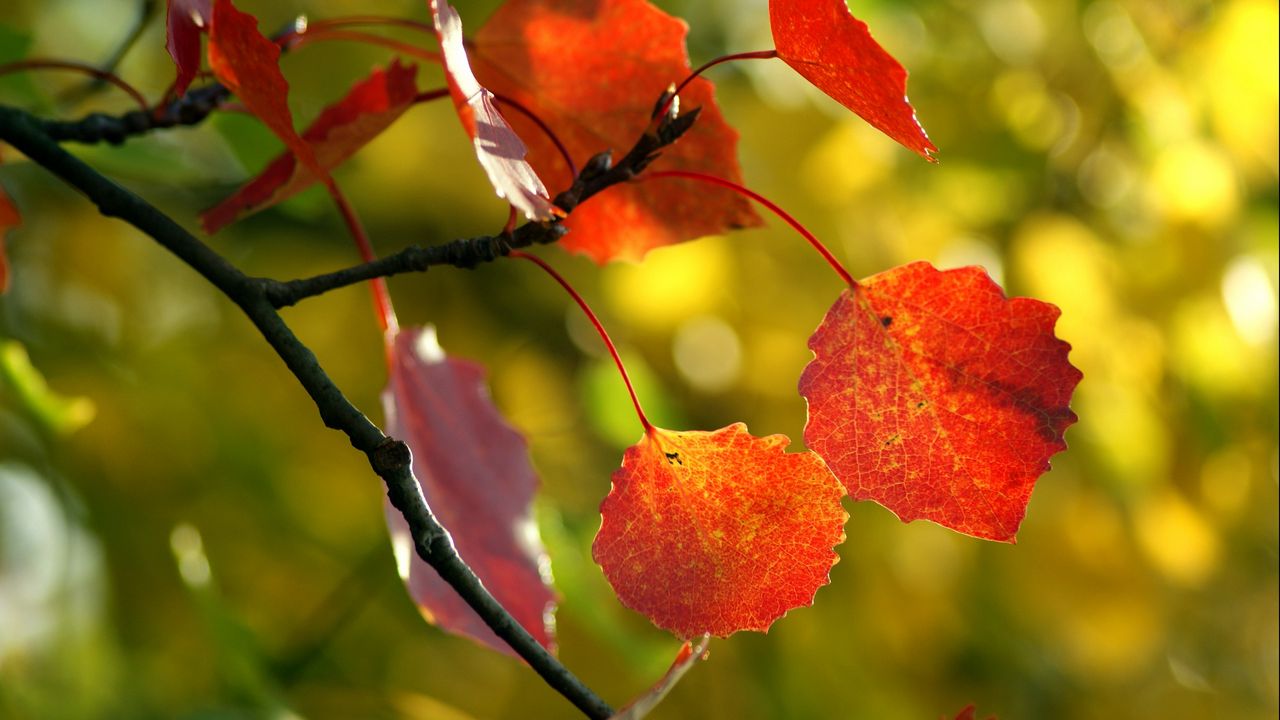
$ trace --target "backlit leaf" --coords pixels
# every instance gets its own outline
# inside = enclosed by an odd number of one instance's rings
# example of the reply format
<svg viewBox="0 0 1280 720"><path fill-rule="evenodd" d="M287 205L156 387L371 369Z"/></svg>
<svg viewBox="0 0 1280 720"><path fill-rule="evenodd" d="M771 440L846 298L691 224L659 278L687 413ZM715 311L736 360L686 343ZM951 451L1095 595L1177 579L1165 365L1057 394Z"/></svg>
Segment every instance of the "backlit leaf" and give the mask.
<svg viewBox="0 0 1280 720"><path fill-rule="evenodd" d="M413 105L417 92L415 82L416 66L402 65L397 59L387 70L377 69L368 77L356 84L343 99L325 109L302 135L302 139L311 146L316 162L326 171L332 170L381 133ZM201 215L201 221L206 231L211 233L247 215L280 203L322 179L305 166L299 166L292 152L285 152L275 159L256 177L235 193Z"/></svg>
<svg viewBox="0 0 1280 720"><path fill-rule="evenodd" d="M754 438L740 422L713 432L676 432L655 428L625 452L622 467L613 474L611 491L601 505L602 525L593 545L593 555L623 604L649 617L655 624L683 638L707 634L726 636L740 630L764 631L790 609L811 604L817 589L829 581L829 571L838 558L833 548L844 540L843 526L847 516L841 505L842 489L816 454L783 452L789 441L784 435Z"/></svg>
<svg viewBox="0 0 1280 720"><path fill-rule="evenodd" d="M256 18L235 8L230 0L215 0L209 32L208 55L210 67L219 81L231 91L248 110L269 128L303 164L318 176L324 175L307 143L297 134L287 102L288 85L278 66L280 48L259 32Z"/></svg>
<svg viewBox="0 0 1280 720"><path fill-rule="evenodd" d="M817 87L890 137L928 159L937 150L919 123L906 96L907 71L872 38L866 24L853 16L844 0L769 0L770 22L778 56Z"/></svg>
<svg viewBox="0 0 1280 720"><path fill-rule="evenodd" d="M179 96L184 94L199 70L201 57L200 34L208 30L211 14L210 0L167 0L166 23L167 31L166 48L177 68L177 77L174 88L174 95Z"/></svg>
<svg viewBox="0 0 1280 720"><path fill-rule="evenodd" d="M498 196L520 210L531 220L548 221L557 213L539 176L525 159L527 152L525 145L494 105L492 93L478 82L472 71L464 43L462 24L458 13L444 0L432 0L431 7L436 30L441 45L442 59L451 95L464 128L471 139L478 158Z"/></svg>
<svg viewBox="0 0 1280 720"><path fill-rule="evenodd" d="M508 0L494 14L474 37L472 56L477 74L489 88L526 106L552 128L578 164L602 150L627 151L648 125L655 101L667 86L685 79L690 70L684 41L688 26L643 0ZM571 232L559 243L600 263L615 259L637 260L652 249L761 222L745 198L726 190L706 187L691 180L663 180L659 182L622 184L609 189L575 209L566 223ZM654 163L654 168L696 171L742 182L736 151L738 135L725 122L715 102L712 83L698 78L681 93L681 109L703 108L692 129ZM530 161L545 180L566 189L573 178L555 146L538 127L519 115L511 119L530 146Z"/></svg>
<svg viewBox="0 0 1280 720"><path fill-rule="evenodd" d="M940 271L920 261L876 275L843 292L809 341L815 356L800 378L799 391L809 402L806 445L823 457L854 499L873 499L905 521L923 518L973 536L1012 543L1036 479L1049 468L1049 457L1066 448L1062 434L1077 419L1068 402L1082 374L1068 362L1069 345L1053 336L1059 309L1030 298L1008 298L980 267Z"/></svg>
<svg viewBox="0 0 1280 720"><path fill-rule="evenodd" d="M489 398L480 365L444 356L431 328L405 329L395 336L388 387L383 396L388 435L405 441L413 452L413 468L429 507L450 533L458 552L497 600L544 646L554 647L554 594L549 585L549 564L533 519L531 505L539 481L531 467L526 440L501 417ZM411 551L406 578L410 594L428 619L446 631L469 637L503 653L514 654L435 571ZM388 506L387 513L393 537L403 544L409 530L399 512Z"/></svg>

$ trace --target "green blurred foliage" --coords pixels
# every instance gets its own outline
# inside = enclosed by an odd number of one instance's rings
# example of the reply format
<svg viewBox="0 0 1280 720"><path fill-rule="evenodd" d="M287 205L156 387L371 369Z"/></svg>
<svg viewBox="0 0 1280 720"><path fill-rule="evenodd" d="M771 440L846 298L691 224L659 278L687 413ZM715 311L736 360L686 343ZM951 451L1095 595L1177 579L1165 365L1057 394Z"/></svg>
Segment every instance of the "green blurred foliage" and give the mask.
<svg viewBox="0 0 1280 720"><path fill-rule="evenodd" d="M933 167L879 135L775 62L741 63L712 71L727 117L742 132L741 157L748 184L791 210L862 276L911 260L984 265L1009 291L1056 302L1074 363L1083 369L1069 449L1040 482L1016 547L980 542L925 524L903 525L874 504L855 504L832 584L768 633L721 640L656 713L665 718L936 718L973 702L1002 718L1271 718L1277 714L1277 3L1264 0L1091 0L916 0L856 3L855 11L911 70L911 99L942 153ZM398 581L383 525L380 486L363 459L331 432L250 325L195 275L128 226L98 217L84 200L12 154L0 174L26 221L9 239L14 286L0 301L0 335L8 365L0 391L0 718L117 717L517 718L570 716L569 707L520 663L436 631L421 620ZM595 336L556 286L526 263L499 263L470 272L440 270L390 281L403 323L435 322L446 351L486 363L498 405L529 438L544 485L537 512L563 598L558 615L562 660L617 705L659 676L678 644L618 603L589 556L600 503L623 447L640 435ZM805 410L794 384L809 356L804 342L839 289L839 279L780 222L658 251L641 264L599 267L549 248L545 253L594 304L631 360L655 423L693 429L746 421L755 433L801 436ZM338 173L381 251L494 231L504 220L447 103L417 108ZM245 118L228 117L110 147L75 150L188 225L280 147ZM305 196L225 230L211 242L249 273L291 278L335 268L356 259L337 216L320 197ZM0 53L99 61L128 30L138 2L7 0L0 12ZM288 310L288 319L358 406L379 420L384 370L367 292L353 287ZM668 1L658 4L690 20L692 59L771 46L765 0ZM285 59L298 120L303 123L388 53L347 43L307 49ZM129 110L128 99L108 91L70 104L61 99L81 81L46 72L0 84L0 100L67 116ZM298 13L426 16L423 2L243 1L271 30ZM119 71L154 99L172 79L160 22L153 21ZM70 435L49 419L66 398L87 398L97 417ZM497 2L457 3L472 30Z"/></svg>

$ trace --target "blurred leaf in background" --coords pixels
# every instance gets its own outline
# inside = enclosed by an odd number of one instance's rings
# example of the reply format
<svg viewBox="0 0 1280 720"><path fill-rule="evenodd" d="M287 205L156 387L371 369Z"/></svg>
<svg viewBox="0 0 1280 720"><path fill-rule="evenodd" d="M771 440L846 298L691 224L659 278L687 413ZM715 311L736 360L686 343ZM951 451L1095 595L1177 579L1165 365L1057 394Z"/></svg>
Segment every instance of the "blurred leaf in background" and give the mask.
<svg viewBox="0 0 1280 720"><path fill-rule="evenodd" d="M1016 548L978 542L923 523L903 525L874 504L855 504L832 584L769 631L717 643L652 716L717 718L938 717L972 702L998 718L1273 718L1278 711L1277 448L1278 79L1277 5L1272 1L856 0L852 10L911 72L909 95L939 152L935 167L899 147L773 60L716 67L711 76L727 120L738 129L745 183L787 208L829 244L859 278L918 258L946 268L978 262L1010 291L1060 305L1059 331L1085 376L1073 404L1081 419L1034 494ZM341 436L325 431L312 405L246 321L168 254L9 153L0 174L25 223L7 235L12 287L0 300L4 369L0 392L0 717L565 717L568 707L521 664L423 624L397 577L381 515L382 486ZM466 273L442 269L390 281L404 324L436 323L450 353L485 363L498 405L528 438L543 485L537 514L562 599L557 617L562 660L617 705L663 673L677 643L617 602L588 552L621 450L637 440L609 423L628 401L603 375L599 343L558 290L525 264L498 263ZM840 282L785 226L769 226L657 250L638 265L597 266L552 247L542 251L598 308L642 382L654 423L711 429L742 419L757 433L801 436L806 409L794 386L810 354L805 344ZM446 103L415 107L337 173L381 252L495 231L505 219ZM230 115L199 126L77 152L187 225L281 150L260 127ZM250 274L296 278L356 261L339 219L320 194L306 193L214 236L212 244ZM0 12L0 58L43 56L100 62L129 28L136 2L6 0ZM286 316L354 402L374 416L386 376L366 291L351 287L289 310ZM772 46L765 0L670 0L657 5L690 21L692 62ZM386 50L334 43L285 57L294 114L302 126L355 81L391 58ZM129 110L128 100L106 91L65 107L56 98L81 81L48 73L0 81L0 101L66 117ZM297 15L379 14L426 18L421 1L242 1L270 30ZM154 99L174 78L160 22L153 21L118 71ZM54 398L87 398L97 413L74 433L48 432L71 407ZM478 27L497 1L457 2L468 27Z"/></svg>

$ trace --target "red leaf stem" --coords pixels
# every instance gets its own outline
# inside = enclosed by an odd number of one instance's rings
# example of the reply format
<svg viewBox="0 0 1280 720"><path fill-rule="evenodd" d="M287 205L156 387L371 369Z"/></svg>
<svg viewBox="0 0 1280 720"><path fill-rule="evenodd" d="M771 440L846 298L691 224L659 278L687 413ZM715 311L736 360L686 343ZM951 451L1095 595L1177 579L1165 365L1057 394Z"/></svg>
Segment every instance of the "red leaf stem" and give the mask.
<svg viewBox="0 0 1280 720"><path fill-rule="evenodd" d="M629 375L615 346L599 319L579 293L569 284L565 278L539 257L516 250L511 250L508 255L514 258L524 259L536 264L560 284L579 306L597 331L614 361L627 389L637 414L646 434L652 434L655 428L648 419L643 410Z"/></svg>
<svg viewBox="0 0 1280 720"><path fill-rule="evenodd" d="M666 177L692 179L729 188L761 204L787 223L807 240L849 286L856 287L858 283L823 243L797 220L782 208L763 196L741 185L725 179L701 173L677 170L647 172L641 179L658 179Z"/></svg>
<svg viewBox="0 0 1280 720"><path fill-rule="evenodd" d="M722 56L709 61L691 72L685 79L678 84L667 103L653 117L662 117L668 112L675 99L688 84L707 70L717 65L731 61L747 59L773 59L778 57L776 50L771 49L766 51L755 51L738 53Z"/></svg>
<svg viewBox="0 0 1280 720"><path fill-rule="evenodd" d="M322 42L345 41L384 47L406 55L437 64L441 62L440 53L423 49L412 44L373 34L354 30L330 30L314 31L309 29L305 32L295 34L286 46L291 50L296 50L311 44Z"/></svg>
<svg viewBox="0 0 1280 720"><path fill-rule="evenodd" d="M0 65L0 76L30 70L60 70L76 72L110 83L128 94L139 106L142 111L147 112L151 109L143 95L138 90L115 74L87 64L73 61L38 59L29 59Z"/></svg>
<svg viewBox="0 0 1280 720"><path fill-rule="evenodd" d="M551 128L535 113L524 105L513 98L494 92L493 99L499 106L504 105L509 106L526 117L542 131L558 150L570 172L570 183L577 178L578 169L565 145Z"/></svg>
<svg viewBox="0 0 1280 720"><path fill-rule="evenodd" d="M378 259L367 234L356 212L331 176L326 176L324 183L329 194L335 203L354 242L364 263ZM386 283L385 278L372 278L369 283L380 328L388 338L388 344L399 329L398 323Z"/></svg>

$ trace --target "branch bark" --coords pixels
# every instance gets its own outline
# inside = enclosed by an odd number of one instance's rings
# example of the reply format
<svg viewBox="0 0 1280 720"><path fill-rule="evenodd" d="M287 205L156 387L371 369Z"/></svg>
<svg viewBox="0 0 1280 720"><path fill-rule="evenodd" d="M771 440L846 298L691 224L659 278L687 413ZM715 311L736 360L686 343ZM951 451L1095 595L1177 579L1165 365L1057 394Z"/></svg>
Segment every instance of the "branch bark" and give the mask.
<svg viewBox="0 0 1280 720"><path fill-rule="evenodd" d="M92 113L76 120L37 120L45 135L56 141L71 141L86 144L106 143L117 146L132 137L142 135L155 130L183 126L193 126L202 122L224 102L231 97L230 91L218 82L191 91L163 107L146 112L137 110L118 115Z"/></svg>

